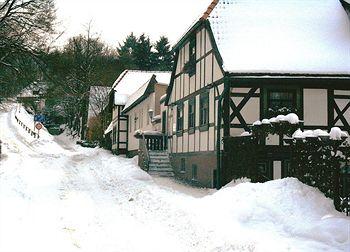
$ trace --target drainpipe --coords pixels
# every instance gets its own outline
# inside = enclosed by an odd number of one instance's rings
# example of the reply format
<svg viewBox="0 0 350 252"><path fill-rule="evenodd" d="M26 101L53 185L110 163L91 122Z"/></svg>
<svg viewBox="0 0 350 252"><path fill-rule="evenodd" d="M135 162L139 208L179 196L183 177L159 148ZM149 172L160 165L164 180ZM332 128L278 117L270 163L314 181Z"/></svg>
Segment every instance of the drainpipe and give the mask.
<svg viewBox="0 0 350 252"><path fill-rule="evenodd" d="M216 189L218 189L219 190L222 186L222 178L221 180L222 172L221 152L221 135L222 115L222 102L224 98L224 93L226 91L222 91L224 92L219 96L218 102L217 121L218 122L217 127L217 131L216 148L217 164L216 183ZM219 91L217 86L215 86L217 92L219 95Z"/></svg>

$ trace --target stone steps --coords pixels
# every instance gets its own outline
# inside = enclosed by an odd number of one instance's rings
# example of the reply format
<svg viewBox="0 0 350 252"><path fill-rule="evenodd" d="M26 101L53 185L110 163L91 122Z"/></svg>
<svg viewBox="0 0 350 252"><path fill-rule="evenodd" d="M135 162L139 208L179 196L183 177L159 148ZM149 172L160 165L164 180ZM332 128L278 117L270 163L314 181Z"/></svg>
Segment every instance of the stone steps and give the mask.
<svg viewBox="0 0 350 252"><path fill-rule="evenodd" d="M149 154L150 158L149 169L149 174L151 175L163 177L174 177L174 173L170 162L169 154L165 151L150 151Z"/></svg>

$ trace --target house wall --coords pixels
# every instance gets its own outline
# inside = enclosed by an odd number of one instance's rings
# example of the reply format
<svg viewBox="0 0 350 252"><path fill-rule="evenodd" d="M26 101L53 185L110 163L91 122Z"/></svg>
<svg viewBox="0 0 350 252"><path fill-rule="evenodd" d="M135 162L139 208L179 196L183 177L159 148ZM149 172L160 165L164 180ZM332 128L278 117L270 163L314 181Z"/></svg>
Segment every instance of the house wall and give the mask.
<svg viewBox="0 0 350 252"><path fill-rule="evenodd" d="M160 99L166 92L168 87L168 83L167 85L159 84L155 84L155 106L154 115L161 115L161 112Z"/></svg>
<svg viewBox="0 0 350 252"><path fill-rule="evenodd" d="M113 129L111 134L112 152L116 154L126 154L128 138L127 130L128 126L128 121L126 116L121 114L124 106L114 106L113 109L112 113L113 119Z"/></svg>
<svg viewBox="0 0 350 252"><path fill-rule="evenodd" d="M303 93L304 113L304 126L328 126L328 93L327 89L304 89Z"/></svg>
<svg viewBox="0 0 350 252"><path fill-rule="evenodd" d="M148 111L151 109L154 111L156 111L155 97L155 93L153 92L144 100L129 111L125 114L129 116L129 127L128 131L129 135L128 144L128 152L131 152L136 153L139 147L139 140L134 137L134 134L136 130L148 131L153 130L153 126L152 125L151 120L148 115ZM158 105L158 112L160 109L160 105Z"/></svg>
<svg viewBox="0 0 350 252"><path fill-rule="evenodd" d="M324 88L296 88L294 89L300 89L300 107L301 111L297 112L300 118L303 122L303 126L308 129L326 129L335 126L344 126L341 120L337 120L333 125L333 121L329 121L329 114L332 109L329 104L330 100L334 98L328 96L330 92L335 96L334 101L342 111L349 102L350 91L342 90L331 90ZM254 94L240 110L240 114L247 124L248 126L253 124L256 120L262 120L265 118L264 113L265 102L263 98L263 93L266 92L265 88L258 88ZM253 87L251 87L237 87L231 88L231 93L233 97L230 98L237 108ZM238 136L246 130L237 116L231 121L230 134L232 136ZM345 118L350 118L350 108L344 114ZM271 85L268 89L278 89L281 87ZM333 120L337 118L337 112L333 109L334 116ZM230 116L233 112L233 110L230 106ZM276 144L276 138L274 141L271 137L273 144ZM298 84L298 80L296 80L296 84ZM337 95L341 96L337 99Z"/></svg>
<svg viewBox="0 0 350 252"><path fill-rule="evenodd" d="M335 121L334 125L340 127L344 130L350 133L349 124L350 126L350 90L334 90L334 91L331 95L333 96L334 100L334 102L340 111L340 112L336 110L334 106L331 110L330 112ZM340 119L339 114L343 115L342 119L341 117Z"/></svg>
<svg viewBox="0 0 350 252"><path fill-rule="evenodd" d="M169 141L169 148L175 173L178 177L210 187L213 186L214 171L216 168L216 131L218 107L218 103L217 99L223 90L223 73L218 62L218 57L217 52L212 44L211 35L205 26L197 30L194 34L196 37L196 73L192 76L183 71L186 64L189 60L190 41L185 42L183 46L177 51L177 63L173 83L172 91L170 95L168 111L168 132L171 137ZM200 128L200 95L208 91L209 99L209 124L205 127ZM195 127L192 133L189 129L188 116L189 100L195 98ZM182 132L177 132L176 128L177 108L179 105L183 106L184 114L183 124L184 128ZM192 179L192 171L193 165L197 167L197 178ZM180 172L182 158L186 165L184 172ZM214 83L220 87L205 88Z"/></svg>

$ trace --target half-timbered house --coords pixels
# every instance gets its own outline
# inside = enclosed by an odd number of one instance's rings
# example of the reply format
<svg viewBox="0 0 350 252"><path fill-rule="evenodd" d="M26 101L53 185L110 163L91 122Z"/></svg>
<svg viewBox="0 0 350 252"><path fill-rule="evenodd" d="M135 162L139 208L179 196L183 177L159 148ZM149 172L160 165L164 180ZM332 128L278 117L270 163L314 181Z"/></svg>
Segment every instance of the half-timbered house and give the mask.
<svg viewBox="0 0 350 252"><path fill-rule="evenodd" d="M238 136L249 128L255 121L273 117L277 114L295 112L302 121L305 129L328 129L336 125L349 132L350 127L350 23L345 8L339 0L305 0L301 1L287 0L268 0L264 1L250 0L214 0L203 14L181 38L175 46L175 63L166 99L168 123L167 130L169 137L169 150L176 175L187 180L209 187L220 187L231 179L223 176L229 168L222 163L223 137ZM285 169L289 161L284 159L283 154L276 151L265 162L267 170L276 169ZM284 144L278 138L269 140L276 145Z"/></svg>
<svg viewBox="0 0 350 252"><path fill-rule="evenodd" d="M149 112L160 113L160 105L159 101L161 96L165 94L166 90L170 80L170 73L168 72L142 71L136 70L126 70L119 76L113 85L110 95L112 118L111 123L105 131L105 135L109 135L111 139L112 152L118 155L123 154L130 156L137 154L138 146L138 141L134 136L134 132L137 130L147 130L151 129L152 125L151 119L149 117Z"/></svg>
<svg viewBox="0 0 350 252"><path fill-rule="evenodd" d="M139 147L139 143L138 134L144 134L148 132L152 134L156 133L161 134L161 121L160 102L160 98L165 94L169 84L170 78L170 72L166 74L162 73L164 75L162 79L158 77L158 79L162 80L167 82L166 83L162 83L156 79L158 75L154 75L133 94L129 97L127 102L122 112L126 116L129 118L128 141L128 156L134 156L138 154Z"/></svg>

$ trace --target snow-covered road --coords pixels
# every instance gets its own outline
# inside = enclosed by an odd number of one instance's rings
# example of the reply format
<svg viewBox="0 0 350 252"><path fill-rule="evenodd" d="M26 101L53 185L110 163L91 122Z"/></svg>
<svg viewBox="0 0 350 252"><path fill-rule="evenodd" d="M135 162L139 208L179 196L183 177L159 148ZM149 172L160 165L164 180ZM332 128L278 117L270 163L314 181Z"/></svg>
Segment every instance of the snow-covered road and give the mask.
<svg viewBox="0 0 350 252"><path fill-rule="evenodd" d="M86 149L76 145L65 136L54 137L42 130L40 140L34 140L14 121L14 116L19 107L15 105L10 105L0 111L0 138L3 142L3 155L0 164L0 252L59 252L82 251L86 252L171 251L309 251L350 251L350 220L335 211L330 200L326 199L316 190L303 185L293 178L261 184L246 183L225 188L217 192L212 190L191 188L166 179L154 179L139 169L133 160L112 156L109 152L99 149ZM31 117L21 108L18 115L28 126L32 125Z"/></svg>

